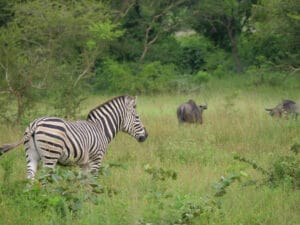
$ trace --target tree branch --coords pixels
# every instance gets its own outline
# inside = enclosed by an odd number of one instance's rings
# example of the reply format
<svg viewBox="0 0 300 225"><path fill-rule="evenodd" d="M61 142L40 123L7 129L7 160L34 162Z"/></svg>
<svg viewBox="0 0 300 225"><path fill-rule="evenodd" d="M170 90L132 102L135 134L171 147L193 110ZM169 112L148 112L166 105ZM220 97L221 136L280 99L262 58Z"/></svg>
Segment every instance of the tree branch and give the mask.
<svg viewBox="0 0 300 225"><path fill-rule="evenodd" d="M153 44L157 41L159 36L161 32L158 31L154 37L150 40L149 39L149 34L153 27L151 24L155 23L158 19L164 16L169 11L175 7L185 2L184 0L180 0L176 2L167 6L166 8L162 9L162 11L157 14L153 16L150 24L146 29L144 43L144 49L141 56L140 57L139 61L143 61L143 60L145 56L152 44Z"/></svg>
<svg viewBox="0 0 300 225"><path fill-rule="evenodd" d="M74 83L73 87L75 88L79 81L81 79L89 72L91 68L94 63L93 61L89 63L88 64L86 68L85 68L81 74L79 74L79 75Z"/></svg>
<svg viewBox="0 0 300 225"><path fill-rule="evenodd" d="M5 79L8 86L8 89L10 93L14 93L14 90L11 85L9 80L8 73L8 68L6 68L1 62L0 64L1 68L5 71Z"/></svg>

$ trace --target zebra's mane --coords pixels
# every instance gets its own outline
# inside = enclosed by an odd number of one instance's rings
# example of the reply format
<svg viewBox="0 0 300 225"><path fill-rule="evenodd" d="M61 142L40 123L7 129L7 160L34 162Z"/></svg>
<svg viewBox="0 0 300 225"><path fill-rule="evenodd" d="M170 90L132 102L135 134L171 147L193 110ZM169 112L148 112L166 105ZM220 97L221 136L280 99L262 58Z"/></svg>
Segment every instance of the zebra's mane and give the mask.
<svg viewBox="0 0 300 225"><path fill-rule="evenodd" d="M110 99L103 103L91 110L89 112L87 116L87 120L88 119L90 114L95 110L96 110L109 103L117 99L121 98L125 99L125 97L129 96L127 95L120 95L122 96L117 96Z"/></svg>

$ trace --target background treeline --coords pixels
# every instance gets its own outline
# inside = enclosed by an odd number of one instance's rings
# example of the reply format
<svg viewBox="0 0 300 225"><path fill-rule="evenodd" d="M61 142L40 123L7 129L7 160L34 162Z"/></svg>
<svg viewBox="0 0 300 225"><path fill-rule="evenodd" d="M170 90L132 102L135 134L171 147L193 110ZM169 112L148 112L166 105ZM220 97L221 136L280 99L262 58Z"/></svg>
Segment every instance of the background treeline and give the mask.
<svg viewBox="0 0 300 225"><path fill-rule="evenodd" d="M110 93L148 94L197 91L205 83L212 79L221 79L236 76L243 76L254 85L279 85L291 78L299 81L298 77L300 65L299 55L300 19L300 4L298 0L213 0L126 0L122 1L94 0L63 1L37 0L0 0L0 115L7 121L20 123L27 114L32 113L35 103L45 103L44 111L55 109L55 114L66 117L71 117L75 115L83 99L91 94ZM297 81L290 84L297 85Z"/></svg>

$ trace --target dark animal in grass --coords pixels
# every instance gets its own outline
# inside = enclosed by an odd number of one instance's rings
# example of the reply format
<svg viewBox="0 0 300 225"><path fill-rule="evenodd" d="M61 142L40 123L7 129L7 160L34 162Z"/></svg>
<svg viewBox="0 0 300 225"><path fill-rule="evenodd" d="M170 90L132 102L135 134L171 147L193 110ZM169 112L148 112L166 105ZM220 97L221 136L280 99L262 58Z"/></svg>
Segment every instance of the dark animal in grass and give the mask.
<svg viewBox="0 0 300 225"><path fill-rule="evenodd" d="M191 98L189 101L180 105L177 109L177 117L180 125L181 124L184 122L191 123L197 123L201 124L203 123L203 119L202 115L203 111L207 109L207 104L205 105L197 105Z"/></svg>
<svg viewBox="0 0 300 225"><path fill-rule="evenodd" d="M269 112L269 114L273 117L280 118L284 116L287 118L290 116L294 117L296 120L300 112L300 106L293 101L286 99L288 100L284 100L273 108L266 108L265 110Z"/></svg>

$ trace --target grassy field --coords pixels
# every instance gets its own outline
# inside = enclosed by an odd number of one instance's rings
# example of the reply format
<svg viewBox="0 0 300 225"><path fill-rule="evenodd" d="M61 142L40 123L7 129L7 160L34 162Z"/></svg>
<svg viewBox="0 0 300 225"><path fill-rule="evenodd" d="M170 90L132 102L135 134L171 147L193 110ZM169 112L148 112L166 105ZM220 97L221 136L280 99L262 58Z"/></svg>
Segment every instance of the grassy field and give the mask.
<svg viewBox="0 0 300 225"><path fill-rule="evenodd" d="M0 224L11 225L20 224L92 224L116 225L123 224L202 224L243 225L264 224L293 225L300 224L300 195L299 186L294 186L293 177L283 174L282 179L267 182L271 174L264 174L247 163L233 159L237 155L246 158L271 173L278 162L286 156L298 161L294 169L299 172L299 155L295 156L290 150L293 144L300 141L300 121L271 118L263 108L274 106L285 98L290 98L300 103L300 95L299 88L271 87L255 87L242 82L212 81L198 93L155 96L138 96L137 110L149 133L147 141L140 144L126 134L120 133L111 143L103 161L104 170L97 180L97 188L101 187L100 194L93 191L87 181L80 181L72 178L50 183L45 187L40 187L36 184L29 192L24 181L26 169L24 153L21 147L0 157ZM192 98L198 103L208 102L208 109L204 113L204 122L203 126L186 125L179 128L176 117L177 105ZM0 143L13 142L20 138L23 132L21 129L1 126ZM92 96L82 105L82 118L88 111L113 96ZM60 170L60 178L78 174L77 169L68 167ZM68 175L66 171L76 171Z"/></svg>

